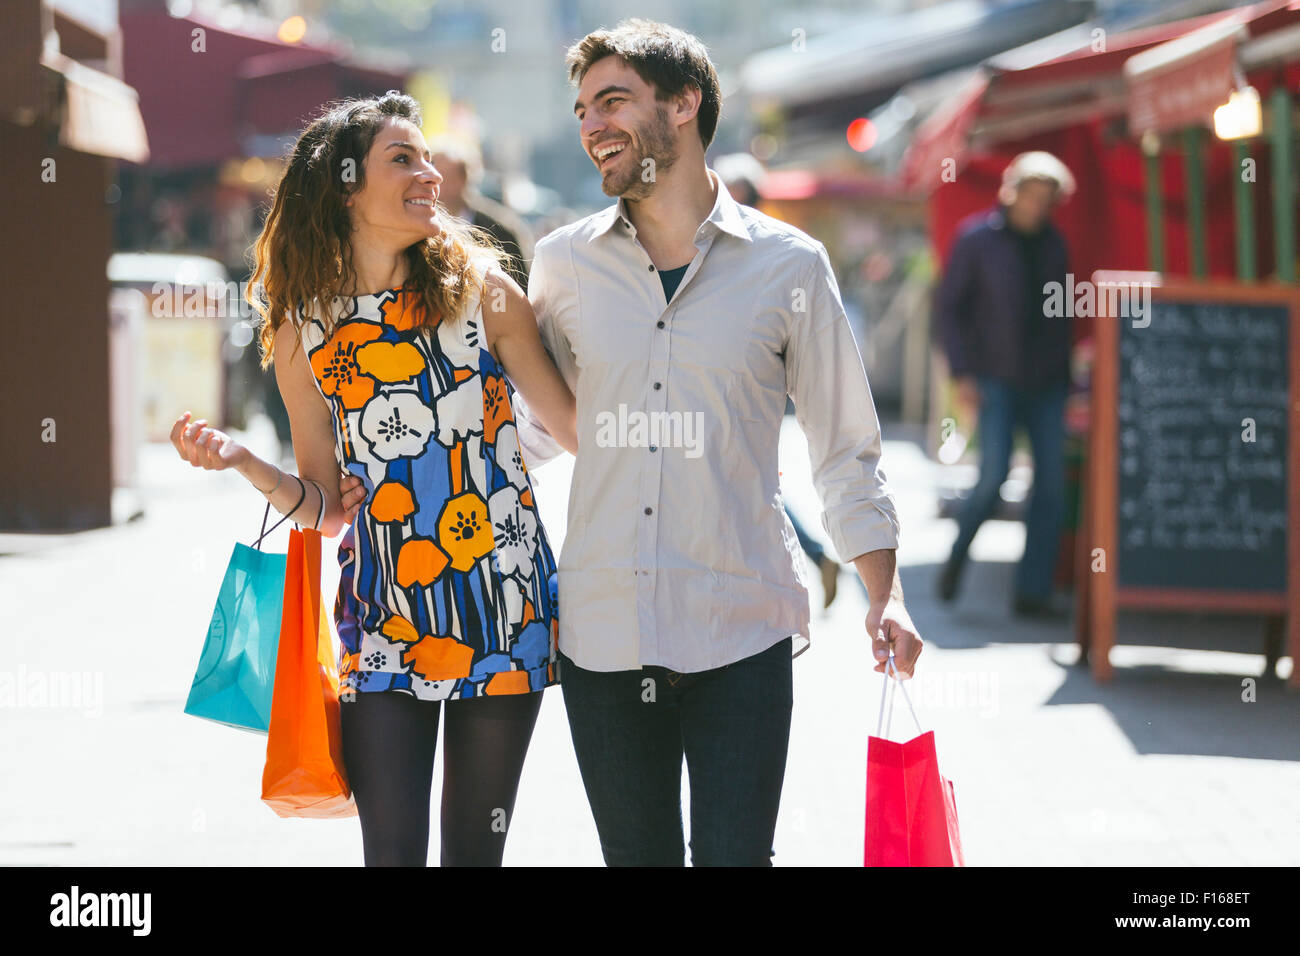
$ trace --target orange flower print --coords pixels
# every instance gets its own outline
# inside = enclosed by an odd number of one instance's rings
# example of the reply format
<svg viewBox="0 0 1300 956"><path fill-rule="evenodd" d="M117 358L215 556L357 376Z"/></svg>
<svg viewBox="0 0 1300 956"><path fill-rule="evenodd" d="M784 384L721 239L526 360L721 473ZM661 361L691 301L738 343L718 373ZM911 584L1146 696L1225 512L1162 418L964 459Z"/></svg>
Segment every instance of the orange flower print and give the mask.
<svg viewBox="0 0 1300 956"><path fill-rule="evenodd" d="M421 321L424 311L421 296L401 289L394 299L387 300L379 306L383 322L399 331L407 331L422 325Z"/></svg>
<svg viewBox="0 0 1300 956"><path fill-rule="evenodd" d="M472 666L473 648L450 637L436 637L432 635L426 635L403 653L403 663L411 667L414 674L425 680L441 680L468 677Z"/></svg>
<svg viewBox="0 0 1300 956"><path fill-rule="evenodd" d="M518 670L514 671L503 671L493 674L487 683L484 690L484 695L520 694L529 692L529 679L527 671Z"/></svg>
<svg viewBox="0 0 1300 956"><path fill-rule="evenodd" d="M418 631L412 623L401 616L393 615L384 622L380 629L381 633L391 641L409 643L419 641Z"/></svg>
<svg viewBox="0 0 1300 956"><path fill-rule="evenodd" d="M374 520L384 523L404 523L415 511L415 506L410 489L397 480L387 479L378 486L370 504L369 513Z"/></svg>
<svg viewBox="0 0 1300 956"><path fill-rule="evenodd" d="M355 672L359 661L360 654L359 653L345 654L342 657L342 664L339 675L341 679Z"/></svg>
<svg viewBox="0 0 1300 956"><path fill-rule="evenodd" d="M476 492L469 491L448 499L438 520L438 542L451 559L451 567L458 571L468 571L475 562L491 552L494 545L493 528L489 518L487 504Z"/></svg>
<svg viewBox="0 0 1300 956"><path fill-rule="evenodd" d="M500 376L485 376L483 383L483 416L484 442L491 444L495 444L497 430L502 425L513 421L505 384Z"/></svg>
<svg viewBox="0 0 1300 956"><path fill-rule="evenodd" d="M408 342L393 343L378 341L359 347L355 354L357 364L362 372L384 383L408 383L424 370L426 362L418 349Z"/></svg>
<svg viewBox="0 0 1300 956"><path fill-rule="evenodd" d="M359 409L374 395L376 382L359 368L356 359L357 349L378 338L382 331L378 325L361 321L353 321L341 325L332 337L311 356L312 370L326 395L337 396L346 409Z"/></svg>
<svg viewBox="0 0 1300 956"><path fill-rule="evenodd" d="M442 574L449 562L448 557L432 539L415 537L402 543L397 559L396 574L397 583L405 589L414 585L429 586Z"/></svg>

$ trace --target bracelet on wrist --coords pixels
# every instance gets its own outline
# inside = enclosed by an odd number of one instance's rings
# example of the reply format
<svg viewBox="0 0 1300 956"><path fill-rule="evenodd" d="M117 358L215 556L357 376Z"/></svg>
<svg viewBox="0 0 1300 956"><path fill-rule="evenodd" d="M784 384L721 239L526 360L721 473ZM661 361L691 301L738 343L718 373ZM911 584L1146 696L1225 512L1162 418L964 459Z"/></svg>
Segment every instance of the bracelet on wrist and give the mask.
<svg viewBox="0 0 1300 956"><path fill-rule="evenodd" d="M263 495L268 496L274 493L282 482L284 477L285 472L277 467L276 468L279 476L275 485L268 491L262 491L258 489Z"/></svg>

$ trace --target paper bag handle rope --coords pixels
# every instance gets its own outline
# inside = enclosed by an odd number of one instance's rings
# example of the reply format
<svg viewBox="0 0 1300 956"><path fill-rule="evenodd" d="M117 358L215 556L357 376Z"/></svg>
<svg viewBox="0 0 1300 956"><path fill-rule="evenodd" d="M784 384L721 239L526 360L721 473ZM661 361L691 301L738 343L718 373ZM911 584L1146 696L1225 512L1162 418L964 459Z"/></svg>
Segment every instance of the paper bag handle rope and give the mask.
<svg viewBox="0 0 1300 956"><path fill-rule="evenodd" d="M886 669L883 675L885 685L882 692L880 713L877 726L876 737L882 737L881 729L884 725L884 737L888 738L889 728L885 721L885 702L887 695L890 699L889 714L892 724L893 696L890 692L893 684L901 689L918 730L924 732L921 726L902 680L897 679L897 672L894 662L894 655L891 650L886 662ZM893 668L896 678L891 684L889 680L889 672Z"/></svg>
<svg viewBox="0 0 1300 956"><path fill-rule="evenodd" d="M294 507L269 529L266 526L271 505L268 499L262 525L262 532L252 546L255 549L260 550L260 544L267 535L286 520L290 514L296 512L305 499L305 485L298 476L292 475L299 482L301 489L300 497Z"/></svg>

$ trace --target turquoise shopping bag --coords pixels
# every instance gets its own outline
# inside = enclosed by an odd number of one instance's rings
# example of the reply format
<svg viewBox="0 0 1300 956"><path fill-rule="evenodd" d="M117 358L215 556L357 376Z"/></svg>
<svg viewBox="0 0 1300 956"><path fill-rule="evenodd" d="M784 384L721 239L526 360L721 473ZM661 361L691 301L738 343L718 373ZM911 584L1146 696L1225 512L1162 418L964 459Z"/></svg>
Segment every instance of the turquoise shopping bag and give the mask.
<svg viewBox="0 0 1300 956"><path fill-rule="evenodd" d="M261 534L251 547L239 542L234 545L213 613L191 689L183 712L234 727L264 733L268 732L282 614L287 554L262 552L260 542L286 518L282 518L268 530L265 525L271 507L268 501ZM305 496L305 485L298 503L289 513L296 511Z"/></svg>

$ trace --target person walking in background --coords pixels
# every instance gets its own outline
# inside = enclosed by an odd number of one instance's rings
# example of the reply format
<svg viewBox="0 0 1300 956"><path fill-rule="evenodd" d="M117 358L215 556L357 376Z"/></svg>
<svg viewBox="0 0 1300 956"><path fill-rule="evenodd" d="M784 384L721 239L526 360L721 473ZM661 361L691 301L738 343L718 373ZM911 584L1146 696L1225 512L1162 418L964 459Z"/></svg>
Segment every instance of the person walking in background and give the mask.
<svg viewBox="0 0 1300 956"><path fill-rule="evenodd" d="M526 289L528 280L528 263L532 257L533 244L530 231L524 221L508 207L483 195L478 188L482 178L482 160L477 149L464 139L447 136L434 139L430 145L435 166L443 176L441 202L451 214L487 231L500 245L507 255L505 270L520 287Z"/></svg>
<svg viewBox="0 0 1300 956"><path fill-rule="evenodd" d="M981 454L978 481L959 513L957 536L936 583L942 601L955 599L969 549L981 524L995 512L1007 474L1017 425L1025 426L1033 450L1033 487L1026 520L1026 544L1016 575L1012 610L1021 615L1059 617L1064 613L1052 604L1052 585L1064 512L1064 410L1069 382L1070 318L1045 315L1046 283L1065 283L1068 251L1063 237L1050 221L1051 211L1075 191L1073 175L1052 154L1036 151L1019 154L1005 169L996 205L961 222L935 300L935 328L946 352L960 414L968 419L977 413Z"/></svg>
<svg viewBox="0 0 1300 956"><path fill-rule="evenodd" d="M332 538L347 527L337 555L342 570L334 611L340 645L340 714L343 761L359 812L366 865L426 865L431 784L440 717L443 713L442 865L500 865L520 775L545 687L557 683L552 584L555 564L525 471L512 418L513 382L531 397L533 409L569 450L576 450L575 400L541 344L534 314L522 289L497 267L501 254L438 205L440 177L421 133L416 100L392 91L383 96L333 105L309 125L295 144L256 247L253 301L261 316L262 368L271 362L292 423L293 448L302 478L286 474L218 431L180 416L170 437L182 459L211 471L234 467L280 511ZM350 495L339 494L341 469L359 486ZM503 302L501 310L480 307L487 297Z"/></svg>
<svg viewBox="0 0 1300 956"><path fill-rule="evenodd" d="M735 153L719 157L714 164L714 170L736 201L742 205L757 208L760 198L761 185L765 172L760 162L748 153ZM823 588L823 609L828 608L836 597L840 565L826 554L824 548L808 533L788 507L783 504L801 548L819 571ZM787 415L793 410L789 403L786 410Z"/></svg>

